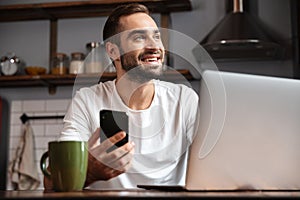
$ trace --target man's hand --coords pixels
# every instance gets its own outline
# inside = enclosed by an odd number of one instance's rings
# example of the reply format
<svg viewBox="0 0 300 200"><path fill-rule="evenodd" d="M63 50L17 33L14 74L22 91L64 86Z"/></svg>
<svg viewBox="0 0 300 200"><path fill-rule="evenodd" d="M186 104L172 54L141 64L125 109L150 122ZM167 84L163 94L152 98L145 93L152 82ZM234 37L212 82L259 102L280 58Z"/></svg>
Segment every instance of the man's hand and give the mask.
<svg viewBox="0 0 300 200"><path fill-rule="evenodd" d="M120 132L100 143L100 129L97 129L88 142L89 146L88 167L87 175L86 179L85 186L87 186L96 181L101 180L108 180L121 174L127 171L130 167L134 152L134 143L129 142L122 146L108 153L107 154L107 150L121 140L126 136L126 132Z"/></svg>
<svg viewBox="0 0 300 200"><path fill-rule="evenodd" d="M44 185L45 191L48 191L53 190L53 183L51 179L44 175ZM47 170L50 171L50 167L48 165Z"/></svg>
<svg viewBox="0 0 300 200"><path fill-rule="evenodd" d="M85 187L96 181L101 180L108 180L121 174L127 171L130 167L134 152L134 144L129 142L121 147L118 148L108 153L106 151L116 143L124 138L127 135L123 132L120 132L100 143L100 138L99 140L100 129L97 129L88 142L89 148L87 177L86 178ZM53 190L53 184L51 179L44 176L44 187L46 191Z"/></svg>

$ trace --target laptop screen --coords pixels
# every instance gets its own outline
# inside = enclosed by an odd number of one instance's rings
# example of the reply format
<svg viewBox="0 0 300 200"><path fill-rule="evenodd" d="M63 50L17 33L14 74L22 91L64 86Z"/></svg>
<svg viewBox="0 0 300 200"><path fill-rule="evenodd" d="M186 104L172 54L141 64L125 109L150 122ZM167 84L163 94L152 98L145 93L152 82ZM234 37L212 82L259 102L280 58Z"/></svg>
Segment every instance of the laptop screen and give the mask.
<svg viewBox="0 0 300 200"><path fill-rule="evenodd" d="M186 188L190 190L253 190L289 190L300 189L300 117L300 81L291 79L225 72L213 71L205 71L202 76L200 92L200 130L192 145L188 167Z"/></svg>

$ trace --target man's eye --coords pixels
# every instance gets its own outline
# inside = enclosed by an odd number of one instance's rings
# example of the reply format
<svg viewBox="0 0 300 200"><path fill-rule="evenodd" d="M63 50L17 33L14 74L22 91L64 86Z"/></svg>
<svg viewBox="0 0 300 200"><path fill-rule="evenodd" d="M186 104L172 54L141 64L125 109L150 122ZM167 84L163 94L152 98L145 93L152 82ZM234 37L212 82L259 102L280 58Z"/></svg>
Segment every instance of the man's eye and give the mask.
<svg viewBox="0 0 300 200"><path fill-rule="evenodd" d="M155 35L154 36L155 41L156 40L160 40L161 38L159 34Z"/></svg>
<svg viewBox="0 0 300 200"><path fill-rule="evenodd" d="M136 41L140 41L145 39L145 36L141 35L137 35L139 36L135 36L134 39Z"/></svg>

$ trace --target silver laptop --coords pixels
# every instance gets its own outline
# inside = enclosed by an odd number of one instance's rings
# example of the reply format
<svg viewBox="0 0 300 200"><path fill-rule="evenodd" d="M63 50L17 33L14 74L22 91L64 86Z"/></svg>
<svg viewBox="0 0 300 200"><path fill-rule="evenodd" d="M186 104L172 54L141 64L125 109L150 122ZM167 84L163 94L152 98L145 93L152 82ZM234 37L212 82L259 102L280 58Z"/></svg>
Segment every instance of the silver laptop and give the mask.
<svg viewBox="0 0 300 200"><path fill-rule="evenodd" d="M186 189L192 190L300 190L300 81L289 79L233 73L212 71L205 71L201 82L200 97L200 128L199 133L195 139L191 149L187 172Z"/></svg>
<svg viewBox="0 0 300 200"><path fill-rule="evenodd" d="M253 190L300 190L300 81L291 79L213 71L205 71L202 76L200 92L200 129L191 147L187 171L185 190ZM171 189L166 186L162 187L156 188Z"/></svg>

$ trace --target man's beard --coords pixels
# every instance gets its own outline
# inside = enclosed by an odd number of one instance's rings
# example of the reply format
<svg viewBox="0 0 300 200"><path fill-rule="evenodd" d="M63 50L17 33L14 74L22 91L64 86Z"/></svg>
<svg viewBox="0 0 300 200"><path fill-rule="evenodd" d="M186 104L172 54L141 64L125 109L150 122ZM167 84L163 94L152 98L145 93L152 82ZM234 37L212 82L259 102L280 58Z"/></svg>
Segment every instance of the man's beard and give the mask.
<svg viewBox="0 0 300 200"><path fill-rule="evenodd" d="M139 56L137 60L135 56L129 53L126 53L122 52L121 57L121 64L123 69L127 72L126 74L129 80L139 83L145 83L153 79L159 78L162 74L163 72L162 68L163 69L162 64L152 65L147 66L141 65L138 64L138 61L142 58L144 54L150 54L153 52L145 52ZM161 55L161 60L163 57L163 55Z"/></svg>

